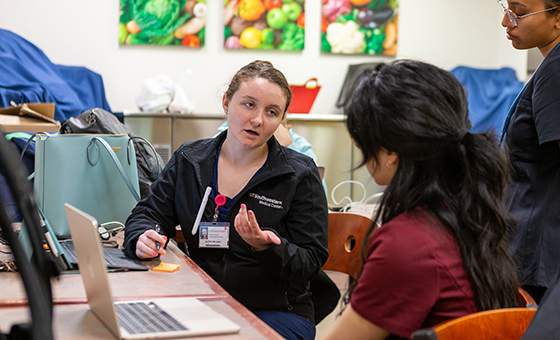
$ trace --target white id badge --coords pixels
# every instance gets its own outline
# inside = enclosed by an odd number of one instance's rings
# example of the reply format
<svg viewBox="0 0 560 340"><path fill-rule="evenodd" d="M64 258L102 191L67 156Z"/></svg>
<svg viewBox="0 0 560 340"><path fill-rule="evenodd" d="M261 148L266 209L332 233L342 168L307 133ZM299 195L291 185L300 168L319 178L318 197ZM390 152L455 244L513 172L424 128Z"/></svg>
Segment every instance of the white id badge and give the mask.
<svg viewBox="0 0 560 340"><path fill-rule="evenodd" d="M199 226L199 248L216 248L229 249L229 232L230 228L228 222L201 222Z"/></svg>

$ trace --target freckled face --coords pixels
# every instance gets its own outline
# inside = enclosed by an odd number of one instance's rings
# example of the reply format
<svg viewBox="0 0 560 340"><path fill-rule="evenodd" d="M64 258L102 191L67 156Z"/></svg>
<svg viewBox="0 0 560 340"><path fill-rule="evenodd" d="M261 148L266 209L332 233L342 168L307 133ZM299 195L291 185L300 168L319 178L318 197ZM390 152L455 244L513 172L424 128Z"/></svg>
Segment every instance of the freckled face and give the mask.
<svg viewBox="0 0 560 340"><path fill-rule="evenodd" d="M264 145L275 132L283 118L287 103L283 92L279 86L262 78L256 78L242 83L229 101L224 94L223 103L223 107L228 116L228 138L250 148L254 148Z"/></svg>
<svg viewBox="0 0 560 340"><path fill-rule="evenodd" d="M503 16L501 24L506 28L506 33L507 39L511 40L513 47L517 49L527 49L535 47L539 48L541 52L551 44L560 39L560 28L558 24L558 15L551 16L547 13L540 13L519 19L517 28L512 24L506 15ZM507 7L518 16L536 12L546 9L544 2L541 0L513 0L507 2Z"/></svg>

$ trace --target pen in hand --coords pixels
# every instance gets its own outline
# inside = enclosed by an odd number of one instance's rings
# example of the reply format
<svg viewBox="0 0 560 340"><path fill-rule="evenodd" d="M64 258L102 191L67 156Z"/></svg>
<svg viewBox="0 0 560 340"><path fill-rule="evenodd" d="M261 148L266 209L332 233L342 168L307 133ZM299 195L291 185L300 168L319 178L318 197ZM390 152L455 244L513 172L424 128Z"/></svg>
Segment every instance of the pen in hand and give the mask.
<svg viewBox="0 0 560 340"><path fill-rule="evenodd" d="M161 230L159 224L156 224L155 226L155 230L159 235L161 232ZM157 241L155 242L156 248L156 250L159 251L161 246L159 241Z"/></svg>

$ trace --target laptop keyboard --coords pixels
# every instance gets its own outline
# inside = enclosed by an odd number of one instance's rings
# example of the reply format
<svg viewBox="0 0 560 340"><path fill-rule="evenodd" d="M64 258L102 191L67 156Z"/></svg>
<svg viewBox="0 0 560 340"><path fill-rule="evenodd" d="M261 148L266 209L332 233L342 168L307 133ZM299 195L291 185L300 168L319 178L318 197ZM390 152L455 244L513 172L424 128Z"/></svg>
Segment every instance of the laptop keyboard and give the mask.
<svg viewBox="0 0 560 340"><path fill-rule="evenodd" d="M119 266L119 264L118 260L113 257L114 256L107 252L104 252L104 255L105 261L108 267L115 267Z"/></svg>
<svg viewBox="0 0 560 340"><path fill-rule="evenodd" d="M108 268L119 268L131 270L147 270L147 267L133 260L126 257L122 251L117 249L111 248L103 248L105 262ZM75 267L78 263L78 260L75 251L73 243L70 241L64 241L59 243L60 244L66 258L71 265Z"/></svg>
<svg viewBox="0 0 560 340"><path fill-rule="evenodd" d="M63 250L65 256L70 264L77 264L78 262L77 256L76 256L74 247L72 242L66 241L64 242L60 242L60 245Z"/></svg>
<svg viewBox="0 0 560 340"><path fill-rule="evenodd" d="M182 325L176 320L156 305L153 303L133 302L135 303L122 303L116 304L116 307L120 325L126 329L131 334L139 334L187 330L187 328Z"/></svg>

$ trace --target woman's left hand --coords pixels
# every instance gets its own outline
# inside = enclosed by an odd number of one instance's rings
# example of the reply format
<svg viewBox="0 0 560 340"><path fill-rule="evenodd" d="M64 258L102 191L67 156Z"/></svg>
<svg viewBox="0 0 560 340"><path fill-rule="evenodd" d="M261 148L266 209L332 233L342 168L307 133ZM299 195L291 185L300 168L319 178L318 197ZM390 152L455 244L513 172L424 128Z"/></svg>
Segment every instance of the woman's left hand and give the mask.
<svg viewBox="0 0 560 340"><path fill-rule="evenodd" d="M253 211L247 209L246 204L241 204L240 210L235 218L234 223L235 229L243 239L246 242L256 250L263 250L269 247L271 243L277 244L281 244L281 240L274 232L267 230L261 230L255 216Z"/></svg>

